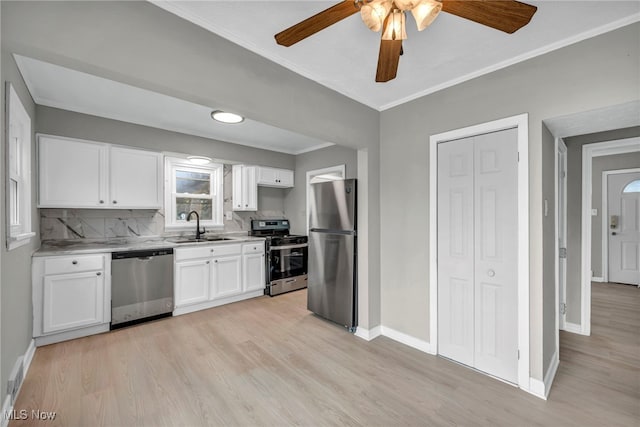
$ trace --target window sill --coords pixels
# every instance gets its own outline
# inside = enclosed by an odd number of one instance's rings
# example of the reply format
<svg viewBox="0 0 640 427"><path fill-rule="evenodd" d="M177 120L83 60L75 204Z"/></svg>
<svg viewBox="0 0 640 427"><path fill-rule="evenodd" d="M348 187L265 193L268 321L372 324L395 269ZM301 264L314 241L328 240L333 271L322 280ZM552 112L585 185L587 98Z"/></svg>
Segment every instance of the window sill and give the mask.
<svg viewBox="0 0 640 427"><path fill-rule="evenodd" d="M33 237L37 234L34 232L27 232L29 233L24 233L11 236L8 238L7 245L8 250L12 250L30 243L32 237Z"/></svg>

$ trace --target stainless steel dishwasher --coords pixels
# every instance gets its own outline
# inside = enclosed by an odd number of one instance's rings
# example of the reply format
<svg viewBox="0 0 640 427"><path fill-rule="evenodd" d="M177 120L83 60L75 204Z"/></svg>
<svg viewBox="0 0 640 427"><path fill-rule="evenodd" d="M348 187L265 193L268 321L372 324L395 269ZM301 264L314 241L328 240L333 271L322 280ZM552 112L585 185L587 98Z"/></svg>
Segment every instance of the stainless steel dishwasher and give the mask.
<svg viewBox="0 0 640 427"><path fill-rule="evenodd" d="M112 304L111 329L122 327L171 315L173 310L173 249L139 250L113 253L111 266L112 286Z"/></svg>

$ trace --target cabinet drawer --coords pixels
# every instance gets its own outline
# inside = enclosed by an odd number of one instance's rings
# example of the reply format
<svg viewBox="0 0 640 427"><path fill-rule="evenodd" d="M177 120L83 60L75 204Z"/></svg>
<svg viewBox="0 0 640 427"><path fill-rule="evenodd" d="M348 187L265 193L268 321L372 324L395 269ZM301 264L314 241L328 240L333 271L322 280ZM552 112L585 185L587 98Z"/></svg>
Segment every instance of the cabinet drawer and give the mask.
<svg viewBox="0 0 640 427"><path fill-rule="evenodd" d="M211 245L199 247L179 248L175 250L175 260L178 261L190 259L206 258L210 257L230 255L241 253L241 244L221 244L219 245Z"/></svg>
<svg viewBox="0 0 640 427"><path fill-rule="evenodd" d="M49 257L44 260L44 275L74 273L79 272L99 270L104 270L104 255L81 255L79 256L71 256Z"/></svg>
<svg viewBox="0 0 640 427"><path fill-rule="evenodd" d="M261 253L264 252L264 243L262 242L256 242L254 243L247 243L243 244L243 254L257 253Z"/></svg>

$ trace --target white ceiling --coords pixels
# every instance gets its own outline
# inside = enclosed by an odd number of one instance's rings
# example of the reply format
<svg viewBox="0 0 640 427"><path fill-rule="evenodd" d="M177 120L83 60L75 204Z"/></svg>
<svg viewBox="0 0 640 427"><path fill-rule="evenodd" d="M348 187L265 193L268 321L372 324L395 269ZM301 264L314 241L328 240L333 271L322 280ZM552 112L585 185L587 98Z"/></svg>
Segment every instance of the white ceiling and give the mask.
<svg viewBox="0 0 640 427"><path fill-rule="evenodd" d="M357 14L346 19L289 48L278 46L272 36L282 30L337 3L339 1L151 1L160 7L332 89L378 110L384 110L424 95L567 45L620 27L640 20L640 2L608 0L524 0L539 9L528 25L511 35L484 26L446 13L440 14L434 23L423 32L417 32L410 15L407 19L408 38L403 44L405 54L401 58L397 78L387 83L374 82L380 34L368 30Z"/></svg>
<svg viewBox="0 0 640 427"><path fill-rule="evenodd" d="M298 154L322 148L333 144L248 119L239 124L222 124L211 119L210 114L217 106L204 106L158 93L22 56L14 55L19 69L34 100L37 104L173 131L290 154Z"/></svg>

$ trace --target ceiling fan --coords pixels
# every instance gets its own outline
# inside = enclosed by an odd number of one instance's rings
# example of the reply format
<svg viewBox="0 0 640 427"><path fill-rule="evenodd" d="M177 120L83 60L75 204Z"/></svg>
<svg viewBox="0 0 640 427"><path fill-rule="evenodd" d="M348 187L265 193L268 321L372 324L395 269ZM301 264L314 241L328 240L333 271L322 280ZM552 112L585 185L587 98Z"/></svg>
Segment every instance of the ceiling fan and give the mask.
<svg viewBox="0 0 640 427"><path fill-rule="evenodd" d="M354 14L359 11L364 22L370 29L376 32L382 30L376 77L376 82L386 82L396 77L399 59L403 53L402 40L407 38L405 28L405 12L410 11L416 22L419 31L423 30L436 18L441 10L473 21L507 33L513 33L529 23L538 7L513 0L345 0L275 35L276 43L288 47Z"/></svg>

